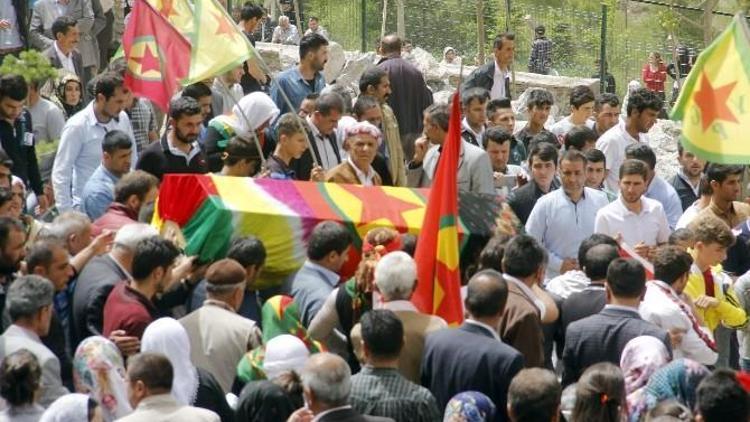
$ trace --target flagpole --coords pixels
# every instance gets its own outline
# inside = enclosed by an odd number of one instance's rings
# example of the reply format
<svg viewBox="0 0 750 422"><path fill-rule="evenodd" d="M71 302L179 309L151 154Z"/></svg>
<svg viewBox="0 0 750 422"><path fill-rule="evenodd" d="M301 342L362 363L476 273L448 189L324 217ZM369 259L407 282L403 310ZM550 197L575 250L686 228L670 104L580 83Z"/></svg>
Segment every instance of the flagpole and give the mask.
<svg viewBox="0 0 750 422"><path fill-rule="evenodd" d="M248 118L244 111L240 106L238 100L234 96L225 82L220 76L215 77L220 81L220 83L223 89L228 95L232 100L238 111L239 109L240 117L244 119L247 126L250 130L251 137L258 150L261 162L261 168L265 168L266 162L262 148L259 139Z"/></svg>

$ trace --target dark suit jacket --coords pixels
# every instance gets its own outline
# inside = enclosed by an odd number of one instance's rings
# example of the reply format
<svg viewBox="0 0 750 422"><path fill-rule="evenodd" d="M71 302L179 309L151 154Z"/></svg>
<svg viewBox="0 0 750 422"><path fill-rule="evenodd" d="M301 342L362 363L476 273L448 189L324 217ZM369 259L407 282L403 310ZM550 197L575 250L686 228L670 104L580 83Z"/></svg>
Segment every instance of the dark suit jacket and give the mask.
<svg viewBox="0 0 750 422"><path fill-rule="evenodd" d="M485 89L490 92L494 83L495 67L495 62L493 59L491 62L477 68L468 76L461 89L464 90L477 87ZM510 89L510 78L505 78L505 91L509 99L511 98Z"/></svg>
<svg viewBox="0 0 750 422"><path fill-rule="evenodd" d="M563 387L577 381L585 369L596 363L603 362L610 362L618 366L622 352L628 342L634 338L645 335L656 337L663 342L671 354L671 345L668 333L664 330L649 322L642 319L636 309L610 308L606 307L599 313L572 323L566 331L563 355L563 366L562 383Z"/></svg>
<svg viewBox="0 0 750 422"><path fill-rule="evenodd" d="M29 7L28 8L29 2L26 0L12 0L12 5L16 12L19 31L21 38L21 40L25 47L28 47L29 43L28 31L29 31L30 20Z"/></svg>
<svg viewBox="0 0 750 422"><path fill-rule="evenodd" d="M694 192L692 188L683 178L676 174L671 179L670 183L675 189L680 199L683 211L684 211L689 207L696 201L698 200L698 196Z"/></svg>
<svg viewBox="0 0 750 422"><path fill-rule="evenodd" d="M58 56L53 43L53 45L46 49L42 54L49 59L50 63L53 67L60 70L63 66ZM72 50L72 58L75 70L76 75L82 80L83 76L83 67L82 56L78 51Z"/></svg>
<svg viewBox="0 0 750 422"><path fill-rule="evenodd" d="M404 145L414 137L404 137L410 134L421 134L423 127L423 111L434 102L432 94L425 82L423 75L416 67L400 56L384 57L377 65L388 73L392 89L392 93L388 100L388 104L392 108L397 120L406 156L411 157L406 151L413 152L413 145Z"/></svg>
<svg viewBox="0 0 750 422"><path fill-rule="evenodd" d="M503 341L517 350L523 355L526 367L544 367L544 360L543 341L544 339L539 311L530 298L517 286L508 280L508 300L500 324L499 333Z"/></svg>
<svg viewBox="0 0 750 422"><path fill-rule="evenodd" d="M374 416L364 416L352 409L340 409L325 415L319 419L319 422L394 422L393 419L389 418Z"/></svg>
<svg viewBox="0 0 750 422"><path fill-rule="evenodd" d="M523 186L512 191L508 198L508 204L524 226L537 200L545 194L532 179L530 181ZM551 190L558 188L557 184L554 180L551 186Z"/></svg>
<svg viewBox="0 0 750 422"><path fill-rule="evenodd" d="M561 308L560 317L563 333L571 323L598 313L603 309L606 304L606 292L603 286L591 286L586 288L582 291L571 294L563 303Z"/></svg>
<svg viewBox="0 0 750 422"><path fill-rule="evenodd" d="M480 326L465 322L457 329L445 329L437 331L427 336L422 363L421 376L421 383L435 395L439 408L443 409L453 396L460 392L472 390L479 391L487 395L497 407L496 421L508 421L506 409L508 387L512 379L523 367L523 357L518 351L496 339L488 330Z"/></svg>
<svg viewBox="0 0 750 422"><path fill-rule="evenodd" d="M321 163L321 157L317 147L314 136L308 128L307 133L311 148L308 148L299 159L292 159L288 167L295 172L296 180L300 180L305 181L310 180L311 171L313 167L313 155L314 153L318 163ZM326 138L331 144L336 155L338 162L341 162L341 158L334 133L326 137Z"/></svg>

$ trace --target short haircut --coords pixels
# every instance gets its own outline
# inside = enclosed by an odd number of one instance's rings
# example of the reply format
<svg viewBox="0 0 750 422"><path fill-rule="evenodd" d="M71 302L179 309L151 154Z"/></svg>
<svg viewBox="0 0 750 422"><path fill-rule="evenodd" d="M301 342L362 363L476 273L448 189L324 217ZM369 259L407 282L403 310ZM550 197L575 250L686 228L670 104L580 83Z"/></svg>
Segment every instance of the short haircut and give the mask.
<svg viewBox="0 0 750 422"><path fill-rule="evenodd" d="M587 160L587 162L592 163L602 163L606 165L606 157L602 151L595 148L587 151L585 153Z"/></svg>
<svg viewBox="0 0 750 422"><path fill-rule="evenodd" d="M584 256L584 261L580 263L584 268L585 273L588 278L593 281L602 280L606 279L609 266L613 261L619 258L619 250L615 245L607 244L599 244L589 248Z"/></svg>
<svg viewBox="0 0 750 422"><path fill-rule="evenodd" d="M394 251L383 256L378 262L375 267L374 274L374 281L381 294L388 300L409 300L411 296L415 286L417 278L417 268L414 259L406 253L402 251Z"/></svg>
<svg viewBox="0 0 750 422"><path fill-rule="evenodd" d="M470 88L462 92L461 93L461 102L463 108L468 108L474 100L478 100L480 104L485 104L490 98L490 94L488 90L478 87Z"/></svg>
<svg viewBox="0 0 750 422"><path fill-rule="evenodd" d="M575 149L572 149L561 152L563 153L560 156L559 162L562 163L563 161L574 162L582 162L585 168L587 161L585 155L580 151Z"/></svg>
<svg viewBox="0 0 750 422"><path fill-rule="evenodd" d="M655 280L659 280L671 285L678 281L681 277L689 272L693 261L691 255L685 251L675 246L666 245L657 249L653 257L654 273Z"/></svg>
<svg viewBox="0 0 750 422"><path fill-rule="evenodd" d="M547 369L539 368L529 368L521 370L512 380L508 390L508 405L514 417L514 422L528 422L551 421L558 411L562 392L561 386L554 372Z"/></svg>
<svg viewBox="0 0 750 422"><path fill-rule="evenodd" d="M481 270L472 276L467 285L467 293L464 303L465 309L475 318L479 318L496 316L504 310L507 301L508 291L507 281L505 280L500 272L493 270ZM481 278L492 280L492 283L483 283L477 280Z"/></svg>
<svg viewBox="0 0 750 422"><path fill-rule="evenodd" d="M53 237L35 241L25 256L27 267L29 273L33 273L34 269L38 267L49 269L52 263L55 248L61 248L67 255L67 250L65 249L65 245L62 241Z"/></svg>
<svg viewBox="0 0 750 422"><path fill-rule="evenodd" d="M485 150L488 146L490 142L494 143L498 145L503 145L507 142L509 142L513 139L513 135L505 129L497 126L486 128L483 138L483 146Z"/></svg>
<svg viewBox="0 0 750 422"><path fill-rule="evenodd" d="M593 143L597 141L598 136L594 130L584 125L579 126L575 126L566 133L564 137L564 146L566 150L575 149L581 151L584 149L587 143Z"/></svg>
<svg viewBox="0 0 750 422"><path fill-rule="evenodd" d="M182 92L181 97L187 97L195 99L197 101L203 98L208 96L212 96L212 92L210 88L205 84L201 82L196 83L192 84L185 87Z"/></svg>
<svg viewBox="0 0 750 422"><path fill-rule="evenodd" d="M546 143L550 144L557 150L559 150L561 145L555 135L550 132L546 130L542 130L542 131L533 136L529 141L527 147L527 151L532 150L537 144Z"/></svg>
<svg viewBox="0 0 750 422"><path fill-rule="evenodd" d="M7 97L15 101L24 101L28 94L28 85L24 78L20 75L12 74L7 74L0 77L0 100Z"/></svg>
<svg viewBox="0 0 750 422"><path fill-rule="evenodd" d="M645 182L648 178L648 165L644 161L636 159L626 159L622 164L619 170L619 179L625 178L623 176L634 175L641 175Z"/></svg>
<svg viewBox="0 0 750 422"><path fill-rule="evenodd" d="M330 93L338 94L342 101L341 100L342 107L340 111L341 114L350 114L354 95L350 88L343 84L334 83L326 86L320 93L319 98L326 95ZM316 101L316 109L322 113L324 113L317 106L317 99Z"/></svg>
<svg viewBox="0 0 750 422"><path fill-rule="evenodd" d="M634 259L618 258L611 262L607 271L607 284L615 297L636 298L642 295L645 288L646 278L645 270L642 264Z"/></svg>
<svg viewBox="0 0 750 422"><path fill-rule="evenodd" d="M362 340L369 351L374 357L387 359L398 358L404 343L404 329L403 324L393 311L382 309L375 309L364 314L361 319L361 334Z"/></svg>
<svg viewBox="0 0 750 422"><path fill-rule="evenodd" d="M479 258L479 269L491 269L502 273L502 261L507 244L512 237L509 235L502 233L494 235L486 244L480 253Z"/></svg>
<svg viewBox="0 0 750 422"><path fill-rule="evenodd" d="M13 407L19 407L28 404L32 404L34 401L35 394L41 385L41 367L35 355L25 348L16 351L5 356L0 364L0 396L9 404Z"/></svg>
<svg viewBox="0 0 750 422"><path fill-rule="evenodd" d="M8 287L6 299L6 305L11 321L15 322L19 319L33 317L44 307L52 304L54 293L54 287L51 281L36 275L26 275L18 278Z"/></svg>
<svg viewBox="0 0 750 422"><path fill-rule="evenodd" d="M166 269L173 264L180 253L179 249L170 241L159 236L155 236L142 240L136 247L134 253L131 275L137 281L144 280L156 269L160 267Z"/></svg>
<svg viewBox="0 0 750 422"><path fill-rule="evenodd" d="M545 89L539 88L530 91L527 100L527 107L529 110L535 107L551 106L554 105L554 98L551 92Z"/></svg>
<svg viewBox="0 0 750 422"><path fill-rule="evenodd" d="M731 175L742 175L744 171L744 166L740 165L730 165L724 164L710 163L707 167L705 173L709 182L715 181L721 184Z"/></svg>
<svg viewBox="0 0 750 422"><path fill-rule="evenodd" d="M626 159L635 159L640 160L644 162L649 166L650 170L654 170L656 166L656 156L652 148L645 143L641 142L628 145L625 150Z"/></svg>
<svg viewBox="0 0 750 422"><path fill-rule="evenodd" d="M345 360L337 355L327 352L323 352L312 355L307 361L301 375L303 386L312 392L317 401L326 404L329 408L342 406L347 404L351 388L351 371L349 366Z"/></svg>
<svg viewBox="0 0 750 422"><path fill-rule="evenodd" d="M585 256L589 249L593 248L595 246L604 244L606 245L610 245L616 248L619 248L617 241L612 237L608 235L599 233L595 233L582 241L578 249L577 258L578 261L581 266L585 265Z"/></svg>
<svg viewBox="0 0 750 422"><path fill-rule="evenodd" d="M66 35L69 29L77 25L77 20L68 15L64 15L55 19L52 24L51 27L52 38L56 40L58 34Z"/></svg>
<svg viewBox="0 0 750 422"><path fill-rule="evenodd" d="M171 100L169 106L169 117L175 120L178 120L184 116L188 117L202 114L201 106L196 99L187 96L183 96Z"/></svg>
<svg viewBox="0 0 750 422"><path fill-rule="evenodd" d="M596 98L594 92L587 86L583 85L579 85L572 88L570 94L570 105L575 108L579 108L583 105L590 102L594 102Z"/></svg>
<svg viewBox="0 0 750 422"><path fill-rule="evenodd" d="M244 236L235 238L231 241L229 249L226 256L238 262L244 267L253 266L260 266L264 264L266 259L267 253L262 241L253 235Z"/></svg>
<svg viewBox="0 0 750 422"><path fill-rule="evenodd" d="M375 97L368 95L360 95L356 100L353 107L352 111L355 118L359 119L369 110L376 107L380 107L379 101Z"/></svg>
<svg viewBox="0 0 750 422"><path fill-rule="evenodd" d="M712 214L703 214L695 218L687 227L693 232L695 242L700 242L705 245L713 244L717 244L724 248L728 248L734 244L735 238L730 227L722 220Z"/></svg>
<svg viewBox="0 0 750 422"><path fill-rule="evenodd" d="M487 104L486 110L486 114L488 118L492 118L497 111L501 109L512 109L511 100L507 98L500 98L496 99L491 99Z"/></svg>
<svg viewBox="0 0 750 422"><path fill-rule="evenodd" d="M496 35L496 36L493 42L493 49L501 49L505 41L514 41L515 39L515 34L511 32L506 32Z"/></svg>
<svg viewBox="0 0 750 422"><path fill-rule="evenodd" d="M286 113L281 116L278 121L276 130L277 132L277 139L280 139L282 135L288 136L292 136L299 133L306 133L300 121L298 116L290 112L291 113Z"/></svg>
<svg viewBox="0 0 750 422"><path fill-rule="evenodd" d="M329 45L328 39L317 33L312 33L302 37L299 44L299 56L300 60L304 60L309 53L315 54L321 47Z"/></svg>
<svg viewBox="0 0 750 422"><path fill-rule="evenodd" d="M528 158L529 166L530 168L533 164L534 157L541 161L550 161L557 165L558 159L558 151L553 144L546 142L540 142L533 146L530 150Z"/></svg>
<svg viewBox="0 0 750 422"><path fill-rule="evenodd" d="M94 86L93 91L94 96L103 95L104 99L107 100L114 96L117 89L124 89L124 81L122 76L113 72L106 72L97 76L93 82Z"/></svg>
<svg viewBox="0 0 750 422"><path fill-rule="evenodd" d="M388 76L387 72L380 67L376 66L370 66L363 72L360 78L359 83L359 89L361 93L365 93L370 86L377 88L381 81L384 76Z"/></svg>
<svg viewBox="0 0 750 422"><path fill-rule="evenodd" d="M448 105L444 103L433 103L424 110L424 113L431 122L436 125L442 130L446 132L448 131L449 121L450 114Z"/></svg>
<svg viewBox="0 0 750 422"><path fill-rule="evenodd" d="M627 116L631 115L633 111L637 111L640 113L647 109L659 112L663 106L663 101L656 93L644 88L640 88L629 95L627 106Z"/></svg>
<svg viewBox="0 0 750 422"><path fill-rule="evenodd" d="M706 376L700 383L696 392L696 405L697 411L706 422L743 421L747 420L750 413L750 397L738 380L733 370L721 368Z"/></svg>
<svg viewBox="0 0 750 422"><path fill-rule="evenodd" d="M621 409L627 406L625 382L621 369L617 366L608 362L601 362L588 367L583 373L576 386L576 398L571 420L578 421L588 421L615 422L621 420Z"/></svg>
<svg viewBox="0 0 750 422"><path fill-rule="evenodd" d="M111 130L105 134L102 143L102 150L108 154L112 154L119 150L132 149L133 143L129 136L125 132L118 130Z"/></svg>
<svg viewBox="0 0 750 422"><path fill-rule="evenodd" d="M391 34L382 38L380 42L382 54L387 55L393 53L399 53L402 48L402 40L397 35ZM405 42L410 43L408 40Z"/></svg>
<svg viewBox="0 0 750 422"><path fill-rule="evenodd" d="M308 240L307 255L309 259L317 261L322 259L332 252L340 254L344 252L351 245L352 241L351 235L345 226L337 222L331 221L324 221L315 226Z"/></svg>
<svg viewBox="0 0 750 422"><path fill-rule="evenodd" d="M224 153L226 154L223 158L224 164L231 166L239 163L244 160L253 161L259 161L261 155L255 142L251 140L236 136L233 136L227 143Z"/></svg>
<svg viewBox="0 0 750 422"><path fill-rule="evenodd" d="M132 385L139 381L143 383L153 393L157 391L171 391L174 377L173 367L169 359L164 355L159 353L143 352L132 356L128 360L127 369L128 379Z"/></svg>
<svg viewBox="0 0 750 422"><path fill-rule="evenodd" d="M504 273L514 277L523 279L532 275L547 263L547 252L534 237L523 234L517 236L510 240L506 246L503 258L502 265Z"/></svg>
<svg viewBox="0 0 750 422"><path fill-rule="evenodd" d="M338 93L334 92L326 92L328 93L321 94L316 101L316 105L315 110L325 116L329 115L334 111L339 113L343 113L345 109L344 101L342 97Z"/></svg>
<svg viewBox="0 0 750 422"><path fill-rule="evenodd" d="M244 4L240 12L240 19L243 21L247 21L254 18L260 19L264 17L264 12L263 8L259 6L249 2Z"/></svg>
<svg viewBox="0 0 750 422"><path fill-rule="evenodd" d="M595 103L595 110L600 111L605 104L611 107L616 107L620 106L620 101L616 94L608 93L603 93L598 96Z"/></svg>
<svg viewBox="0 0 750 422"><path fill-rule="evenodd" d="M676 229L669 237L668 242L671 245L676 245L680 242L694 242L695 238L694 233L690 229L686 227Z"/></svg>
<svg viewBox="0 0 750 422"><path fill-rule="evenodd" d="M80 212L74 211L67 211L62 213L54 219L52 225L48 226L47 229L53 236L66 241L71 235L82 234L87 229L91 227L91 221L88 216Z"/></svg>
<svg viewBox="0 0 750 422"><path fill-rule="evenodd" d="M159 180L153 175L142 170L135 170L124 175L116 182L114 189L114 201L123 204L133 195L136 195L139 200L143 201L147 194L153 189L159 187Z"/></svg>

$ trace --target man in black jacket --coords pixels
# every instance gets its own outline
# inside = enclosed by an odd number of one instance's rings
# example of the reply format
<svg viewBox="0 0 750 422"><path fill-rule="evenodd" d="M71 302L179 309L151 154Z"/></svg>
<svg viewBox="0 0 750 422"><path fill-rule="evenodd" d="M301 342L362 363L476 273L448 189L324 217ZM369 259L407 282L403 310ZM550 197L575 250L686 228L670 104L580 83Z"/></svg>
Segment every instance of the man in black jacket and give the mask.
<svg viewBox="0 0 750 422"><path fill-rule="evenodd" d="M511 99L510 80L511 75L510 69L513 59L515 47L515 34L508 32L496 36L493 45L493 61L477 68L468 76L462 87L464 91L470 88L479 87L489 90L491 99L504 98Z"/></svg>
<svg viewBox="0 0 750 422"><path fill-rule="evenodd" d="M674 187L680 199L683 211L684 211L700 198L700 180L707 162L701 159L691 152L685 150L681 143L682 142L678 142L678 160L680 164L680 168L677 173L673 177L670 184Z"/></svg>
<svg viewBox="0 0 750 422"><path fill-rule="evenodd" d="M512 191L508 199L508 204L519 219L524 226L530 214L538 199L543 195L559 187L559 183L555 178L558 156L557 150L551 143L545 142L538 142L531 150L529 156L529 164L531 179L523 186Z"/></svg>

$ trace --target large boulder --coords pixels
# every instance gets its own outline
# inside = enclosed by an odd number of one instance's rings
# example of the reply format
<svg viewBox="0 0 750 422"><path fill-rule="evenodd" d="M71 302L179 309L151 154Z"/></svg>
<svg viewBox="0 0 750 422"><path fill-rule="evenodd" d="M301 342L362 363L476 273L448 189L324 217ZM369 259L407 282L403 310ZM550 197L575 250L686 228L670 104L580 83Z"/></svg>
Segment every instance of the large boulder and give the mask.
<svg viewBox="0 0 750 422"><path fill-rule="evenodd" d="M658 120L648 133L648 142L650 146L654 151L657 158L656 174L667 180L674 176L677 172L679 168L677 147L681 131L681 123L670 120Z"/></svg>
<svg viewBox="0 0 750 422"><path fill-rule="evenodd" d="M335 42L331 42L328 47L328 60L325 65L323 72L326 82L330 84L335 81L345 67L347 61L343 47L339 44Z"/></svg>

